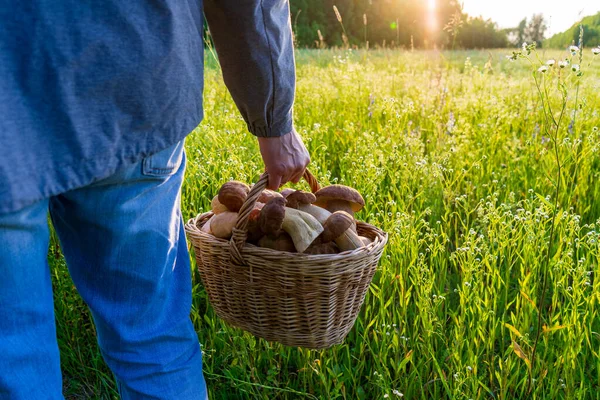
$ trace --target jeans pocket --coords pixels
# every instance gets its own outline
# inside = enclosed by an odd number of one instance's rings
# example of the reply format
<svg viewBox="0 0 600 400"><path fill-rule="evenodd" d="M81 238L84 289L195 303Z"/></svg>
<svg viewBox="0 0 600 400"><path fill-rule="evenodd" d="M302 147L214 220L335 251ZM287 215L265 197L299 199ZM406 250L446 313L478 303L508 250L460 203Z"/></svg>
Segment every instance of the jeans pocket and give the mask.
<svg viewBox="0 0 600 400"><path fill-rule="evenodd" d="M182 140L169 147L143 159L142 172L144 175L161 177L173 175L178 171L183 161L184 155L184 140Z"/></svg>

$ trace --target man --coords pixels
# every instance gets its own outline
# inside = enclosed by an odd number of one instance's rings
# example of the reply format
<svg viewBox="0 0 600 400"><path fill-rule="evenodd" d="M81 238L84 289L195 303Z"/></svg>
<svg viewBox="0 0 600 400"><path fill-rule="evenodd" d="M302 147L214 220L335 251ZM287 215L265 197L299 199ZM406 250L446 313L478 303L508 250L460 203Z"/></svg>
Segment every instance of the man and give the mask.
<svg viewBox="0 0 600 400"><path fill-rule="evenodd" d="M102 355L114 374L122 399L203 399L207 397L198 340L189 317L191 302L190 267L179 204L185 161L183 139L203 119L201 106L203 53L201 0L36 0L28 1L0 0L0 285L0 399L60 399L62 384L47 253L49 241L48 210L57 231L73 282L92 312ZM298 182L310 158L292 123L295 71L287 0L205 0L204 9L227 85L251 133L257 135L271 190L288 181Z"/></svg>

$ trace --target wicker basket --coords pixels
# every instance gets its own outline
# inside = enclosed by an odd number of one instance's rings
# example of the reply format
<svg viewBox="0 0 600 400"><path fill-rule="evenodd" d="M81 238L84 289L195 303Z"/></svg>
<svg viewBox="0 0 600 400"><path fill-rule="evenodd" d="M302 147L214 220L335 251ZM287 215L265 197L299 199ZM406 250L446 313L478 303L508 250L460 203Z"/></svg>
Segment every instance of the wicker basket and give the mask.
<svg viewBox="0 0 600 400"><path fill-rule="evenodd" d="M374 240L371 244L358 249L337 254L313 255L283 252L259 247L245 243L248 217L262 191L267 186L268 178L266 172L253 187L239 213L237 224L230 241L217 238L199 229L213 215L210 211L189 220L185 227L189 239L194 246L198 268L210 301L218 316L232 325L247 331L258 337L286 345L317 349L326 348L342 342L355 322L387 240L387 234L374 226L361 222L356 223L358 233ZM314 193L320 188L316 180L307 170L304 176Z"/></svg>

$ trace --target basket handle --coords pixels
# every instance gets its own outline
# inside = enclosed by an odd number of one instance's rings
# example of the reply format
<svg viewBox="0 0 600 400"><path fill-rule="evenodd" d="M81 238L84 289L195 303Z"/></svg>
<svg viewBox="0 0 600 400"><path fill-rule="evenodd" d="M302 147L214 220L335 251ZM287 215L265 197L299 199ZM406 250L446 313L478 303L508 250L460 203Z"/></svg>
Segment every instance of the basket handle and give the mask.
<svg viewBox="0 0 600 400"><path fill-rule="evenodd" d="M232 231L232 236L230 240L230 251L233 261L238 265L245 265L241 253L247 237L247 228L249 216L262 192L267 187L269 175L265 171L250 190L244 203L238 213L238 218L235 226ZM313 194L321 188L316 178L312 175L308 169L305 169L303 177L309 185Z"/></svg>

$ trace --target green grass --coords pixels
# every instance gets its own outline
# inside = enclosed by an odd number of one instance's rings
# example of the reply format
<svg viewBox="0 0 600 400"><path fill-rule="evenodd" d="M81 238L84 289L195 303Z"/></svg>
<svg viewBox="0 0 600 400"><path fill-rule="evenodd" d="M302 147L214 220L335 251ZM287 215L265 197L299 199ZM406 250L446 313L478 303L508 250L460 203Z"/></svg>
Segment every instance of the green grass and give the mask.
<svg viewBox="0 0 600 400"><path fill-rule="evenodd" d="M194 277L192 318L203 346L205 372L211 399L369 399L396 398L395 389L409 399L600 399L600 159L600 56L588 67L592 52L585 52L579 95L581 106L571 131L568 127L575 104L574 77L570 77L566 119L558 133L559 158L562 165L560 194L549 268L544 265L552 221L557 166L552 142L545 139L542 108L528 63L507 61L504 52L426 52L313 50L297 52L297 94L294 120L313 158L310 168L322 184L339 183L351 185L362 193L367 204L357 217L387 230L390 239L357 321L344 344L320 352L269 344L220 321L211 308L197 272ZM185 219L209 209L210 200L224 181L231 179L255 182L263 168L256 141L248 132L225 88L213 60L207 55L204 123L187 139L188 169L182 196ZM113 380L98 351L89 314L74 289L55 244L50 251L65 389L68 398L116 398ZM550 330L541 334L535 361L531 360L539 311ZM552 107L557 111L561 100L552 81L548 81ZM542 278L548 270L548 290L540 310ZM527 392L529 362L533 381L531 392Z"/></svg>

